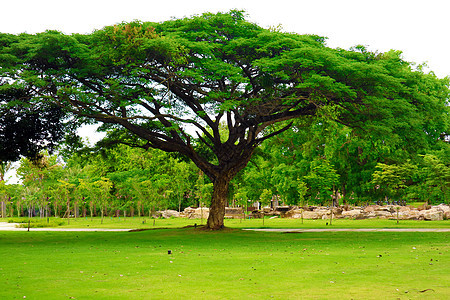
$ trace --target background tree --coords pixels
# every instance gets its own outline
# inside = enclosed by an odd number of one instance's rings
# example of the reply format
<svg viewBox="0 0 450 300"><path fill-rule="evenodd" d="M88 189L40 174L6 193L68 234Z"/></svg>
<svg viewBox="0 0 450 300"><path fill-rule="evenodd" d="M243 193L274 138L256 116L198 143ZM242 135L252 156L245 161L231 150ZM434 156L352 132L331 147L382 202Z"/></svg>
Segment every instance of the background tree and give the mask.
<svg viewBox="0 0 450 300"><path fill-rule="evenodd" d="M434 197L438 198L437 200L448 204L450 201L450 166L448 161L449 159L447 155L447 165L444 160L434 155L429 154L424 156L424 162L426 166L425 170L427 173L426 185L435 191L431 193Z"/></svg>
<svg viewBox="0 0 450 300"><path fill-rule="evenodd" d="M449 92L447 79L440 80L433 75L413 70L410 64L402 60L400 52L372 53L361 47L349 50L327 48L324 38L312 35L301 35L265 29L246 21L242 12L232 11L228 13L208 14L158 23L134 22L109 26L88 35L66 35L53 31L32 35L24 34L17 36L1 35L0 65L3 89L24 89L33 93L25 102L56 104L82 121L93 120L105 123L104 129L117 129L109 134L119 142L147 149L156 148L168 152L178 152L191 160L208 176L214 187L207 227L213 229L221 229L228 198L228 187L233 177L247 165L257 147L264 141L289 129L291 122L275 131L267 130L270 125L287 120L329 113L329 107L335 110L338 122L349 126L366 139L384 143L403 151L415 151L428 143L432 144L446 135L443 121ZM223 140L219 128L224 120L228 128L227 139ZM215 155L212 159L199 150L199 145L209 149ZM194 131L197 135L197 141L189 133Z"/></svg>
<svg viewBox="0 0 450 300"><path fill-rule="evenodd" d="M111 196L112 183L111 182L108 178L102 177L102 178L98 180L93 183L94 189L93 189L95 197L96 200L100 207L101 215L101 224L103 223L104 215L107 210L109 202L110 202Z"/></svg>
<svg viewBox="0 0 450 300"><path fill-rule="evenodd" d="M406 194L406 190L408 186L413 184L413 176L417 171L417 167L409 162L402 164L397 164L389 165L380 163L377 165L377 169L373 174L373 178L372 183L375 187L375 189L380 189L380 191L386 199L391 198L398 200L402 198Z"/></svg>
<svg viewBox="0 0 450 300"><path fill-rule="evenodd" d="M40 218L44 217L45 212L48 215L49 198L52 194L53 187L62 176L62 167L59 163L56 155L50 155L45 151L40 153L33 158L23 158L20 160L20 164L17 170L17 174L25 188L26 188L27 202L30 208L34 210L37 204L40 214Z"/></svg>
<svg viewBox="0 0 450 300"><path fill-rule="evenodd" d="M0 212L1 218L6 218L7 214L7 207L11 198L11 188L8 184L7 186L4 181L0 180ZM12 217L12 214L9 215Z"/></svg>
<svg viewBox="0 0 450 300"><path fill-rule="evenodd" d="M338 181L339 176L333 168L333 166L326 160L316 160L311 163L311 168L309 174L306 176L304 178L311 188L311 198L319 200L319 204L325 204L332 200L333 190Z"/></svg>
<svg viewBox="0 0 450 300"><path fill-rule="evenodd" d="M57 190L62 200L62 203L65 204L65 208L66 208L64 215L67 219L68 224L70 224L70 218L71 212L73 212L75 216L75 206L73 206L73 210L71 210L71 203L73 199L73 192L75 188L75 185L65 180L58 180L58 186Z"/></svg>
<svg viewBox="0 0 450 300"><path fill-rule="evenodd" d="M54 103L41 102L32 104L30 100L33 96L33 91L23 86L7 84L8 80L7 75L3 74L0 78L0 176L0 180L4 180L4 175L9 162L13 162L18 160L22 157L27 157L33 159L38 156L41 151L45 149L50 151L55 148L64 135L64 123L62 122L64 114L61 108Z"/></svg>
<svg viewBox="0 0 450 300"><path fill-rule="evenodd" d="M272 191L268 189L263 189L259 198L260 206L260 207L263 212L262 211L263 226L264 224L264 218L265 216L264 211L264 207L269 205L272 199L273 195Z"/></svg>

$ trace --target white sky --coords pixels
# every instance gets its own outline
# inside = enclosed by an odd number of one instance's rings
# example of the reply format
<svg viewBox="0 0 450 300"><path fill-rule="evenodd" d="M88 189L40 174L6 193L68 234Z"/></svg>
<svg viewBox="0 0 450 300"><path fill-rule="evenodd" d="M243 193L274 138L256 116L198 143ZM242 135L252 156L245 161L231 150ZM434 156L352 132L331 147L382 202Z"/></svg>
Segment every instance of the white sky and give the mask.
<svg viewBox="0 0 450 300"><path fill-rule="evenodd" d="M370 50L386 51L394 49L403 51L405 60L421 63L427 62L429 68L435 72L438 77L450 76L450 42L448 41L450 1L446 0L282 0L275 1L253 0L225 0L219 1L191 0L184 1L118 0L2 0L0 8L0 32L17 33L24 32L33 33L52 28L67 33L88 33L96 29L124 21L129 21L137 19L144 21L163 21L174 17L178 18L206 12L228 11L232 9L242 9L247 11L250 20L264 27L281 24L286 31L315 34L328 37L328 46L347 48L359 44L368 45Z"/></svg>
<svg viewBox="0 0 450 300"><path fill-rule="evenodd" d="M450 43L449 38L450 20L448 16L450 9L450 0L281 0L275 1L255 0L197 0L177 1L125 0L2 0L0 4L0 32L17 34L23 32L34 33L52 29L68 33L88 33L106 26L125 21L140 20L157 22L207 12L225 12L231 9L241 9L246 11L249 16L249 20L265 27L281 25L285 31L312 34L328 37L328 45L334 47L349 48L358 44L366 45L369 49L383 52L393 49L403 51L404 59L411 62L422 63L426 62L430 69L440 78L450 75Z"/></svg>

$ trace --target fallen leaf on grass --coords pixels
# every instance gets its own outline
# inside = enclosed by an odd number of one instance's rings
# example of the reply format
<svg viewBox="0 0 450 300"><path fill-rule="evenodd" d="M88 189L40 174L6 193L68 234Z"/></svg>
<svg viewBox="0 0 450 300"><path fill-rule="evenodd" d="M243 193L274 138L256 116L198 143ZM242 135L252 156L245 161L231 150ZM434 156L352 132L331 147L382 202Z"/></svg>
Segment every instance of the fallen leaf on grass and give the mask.
<svg viewBox="0 0 450 300"><path fill-rule="evenodd" d="M434 293L434 289L424 289L426 290L422 290L418 292L423 293L429 291L433 291Z"/></svg>

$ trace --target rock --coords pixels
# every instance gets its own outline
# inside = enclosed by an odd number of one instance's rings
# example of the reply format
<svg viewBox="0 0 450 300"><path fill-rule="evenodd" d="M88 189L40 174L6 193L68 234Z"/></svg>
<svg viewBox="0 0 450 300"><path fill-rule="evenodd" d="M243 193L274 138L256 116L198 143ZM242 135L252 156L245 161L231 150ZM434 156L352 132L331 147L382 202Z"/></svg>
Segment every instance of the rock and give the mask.
<svg viewBox="0 0 450 300"><path fill-rule="evenodd" d="M364 212L368 213L373 212L378 209L379 209L380 206L378 205L370 205L364 208Z"/></svg>
<svg viewBox="0 0 450 300"><path fill-rule="evenodd" d="M254 211L253 210L249 217L253 219L258 219L263 217L264 215L263 213L257 210Z"/></svg>
<svg viewBox="0 0 450 300"><path fill-rule="evenodd" d="M164 218L169 218L173 217L177 218L180 217L180 213L178 211L172 210L166 210L162 211L158 211L157 213L161 215Z"/></svg>
<svg viewBox="0 0 450 300"><path fill-rule="evenodd" d="M323 216L329 215L331 213L329 209L327 208L319 208L315 210L314 213L315 213L319 216L316 218L322 219L325 217Z"/></svg>
<svg viewBox="0 0 450 300"><path fill-rule="evenodd" d="M437 206L432 206L431 209L434 209L442 211L445 213L446 212L450 212L450 206L445 204L441 204Z"/></svg>
<svg viewBox="0 0 450 300"><path fill-rule="evenodd" d="M275 206L275 211L279 211L280 212L285 213L290 210L290 207L288 206L277 206L276 208Z"/></svg>
<svg viewBox="0 0 450 300"><path fill-rule="evenodd" d="M393 216L393 214L389 211L384 210L380 210L378 211L374 211L376 217L381 218L389 218ZM395 214L396 216L396 213Z"/></svg>
<svg viewBox="0 0 450 300"><path fill-rule="evenodd" d="M444 211L444 215L443 218L447 220L449 220L450 218L450 211L446 211L445 213Z"/></svg>
<svg viewBox="0 0 450 300"><path fill-rule="evenodd" d="M390 212L392 211L392 207L390 206L379 206L373 211L378 212Z"/></svg>
<svg viewBox="0 0 450 300"><path fill-rule="evenodd" d="M227 207L225 209L225 215L238 215L243 214L243 209L240 207L235 208Z"/></svg>
<svg viewBox="0 0 450 300"><path fill-rule="evenodd" d="M309 211L308 210L303 212L303 217L305 219L320 219L321 217L321 215L315 212ZM292 217L295 219L300 219L302 217L301 215L301 211L299 210L295 210L295 215L294 213Z"/></svg>
<svg viewBox="0 0 450 300"><path fill-rule="evenodd" d="M202 218L202 213L204 219L207 219L209 215L209 208L204 207L202 208L195 208L187 207L183 212L181 215L182 216L191 219L198 219Z"/></svg>
<svg viewBox="0 0 450 300"><path fill-rule="evenodd" d="M426 203L422 205L417 208L419 211L422 211L431 209L431 206Z"/></svg>
<svg viewBox="0 0 450 300"><path fill-rule="evenodd" d="M235 208L231 208L227 207L226 209L225 207L225 217L227 218L231 218L236 219L243 218L243 210L241 207Z"/></svg>
<svg viewBox="0 0 450 300"><path fill-rule="evenodd" d="M288 211L284 214L284 218L294 218L294 215L301 212L300 211L299 209L292 209Z"/></svg>
<svg viewBox="0 0 450 300"><path fill-rule="evenodd" d="M363 211L360 209L354 209L347 211L343 211L342 213L342 217L349 218L361 218L362 214L363 216Z"/></svg>
<svg viewBox="0 0 450 300"><path fill-rule="evenodd" d="M267 214L271 214L273 211L273 209L269 207L263 207L262 209L263 213L267 215Z"/></svg>
<svg viewBox="0 0 450 300"><path fill-rule="evenodd" d="M400 206L399 211L400 212L409 212L413 209L415 209L411 206Z"/></svg>
<svg viewBox="0 0 450 300"><path fill-rule="evenodd" d="M338 207L337 207L333 209L333 214L337 216L338 216L342 215L343 209L344 208Z"/></svg>
<svg viewBox="0 0 450 300"><path fill-rule="evenodd" d="M408 211L399 211L399 219L402 220L418 220L423 219L417 210L410 210ZM396 219L396 214L394 214L393 219Z"/></svg>
<svg viewBox="0 0 450 300"><path fill-rule="evenodd" d="M424 220L437 221L443 220L444 214L443 212L438 210L430 209L431 210L420 211L424 214L423 215Z"/></svg>

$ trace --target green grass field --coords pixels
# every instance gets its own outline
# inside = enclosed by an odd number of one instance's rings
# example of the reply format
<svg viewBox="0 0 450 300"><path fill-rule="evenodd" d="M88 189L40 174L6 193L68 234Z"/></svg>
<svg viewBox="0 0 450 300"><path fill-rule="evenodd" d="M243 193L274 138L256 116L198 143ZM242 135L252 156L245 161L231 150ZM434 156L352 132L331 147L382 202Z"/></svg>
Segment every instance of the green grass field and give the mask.
<svg viewBox="0 0 450 300"><path fill-rule="evenodd" d="M263 225L262 219L225 219L225 226L232 228L333 228L450 228L450 220L438 221L428 221L400 220L398 225L396 220L380 219L367 219L363 220L341 219L333 219L330 227L330 220L318 220L304 219L303 225L301 219L286 219L282 218L272 219L266 218ZM139 229L170 228L181 228L181 227L205 224L207 220L196 219L192 220L183 218L163 219L135 218L112 218L108 217L103 219L103 225L98 217L92 220L89 218L84 218L70 219L68 224L67 219L54 218L50 218L48 223L46 218L32 218L31 227L48 227L71 228L116 228ZM27 218L9 218L4 221L17 222L24 222L22 226L26 226Z"/></svg>
<svg viewBox="0 0 450 300"><path fill-rule="evenodd" d="M450 280L449 233L377 232L268 233L227 229L218 233L191 228L180 229L164 229L133 232L0 232L0 299L98 299L317 299L450 299ZM175 220L166 220L164 226L168 227ZM237 225L248 221L233 220ZM157 220L155 225L165 220Z"/></svg>

